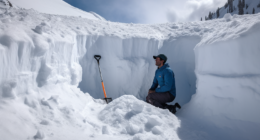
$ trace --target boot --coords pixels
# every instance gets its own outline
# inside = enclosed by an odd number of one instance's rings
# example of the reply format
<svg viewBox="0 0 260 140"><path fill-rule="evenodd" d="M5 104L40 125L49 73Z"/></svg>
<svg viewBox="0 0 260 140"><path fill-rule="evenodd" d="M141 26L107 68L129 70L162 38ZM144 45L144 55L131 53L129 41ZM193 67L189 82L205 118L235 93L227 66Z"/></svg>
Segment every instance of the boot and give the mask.
<svg viewBox="0 0 260 140"><path fill-rule="evenodd" d="M177 103L175 103L175 106L180 109L181 109L181 106Z"/></svg>

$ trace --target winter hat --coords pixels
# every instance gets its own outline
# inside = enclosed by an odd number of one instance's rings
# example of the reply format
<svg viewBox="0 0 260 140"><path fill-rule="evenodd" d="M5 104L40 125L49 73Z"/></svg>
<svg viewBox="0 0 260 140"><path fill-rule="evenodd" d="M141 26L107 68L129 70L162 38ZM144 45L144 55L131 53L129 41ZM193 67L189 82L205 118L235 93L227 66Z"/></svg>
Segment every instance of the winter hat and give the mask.
<svg viewBox="0 0 260 140"><path fill-rule="evenodd" d="M167 61L167 57L163 54L159 54L158 56L153 56L154 60L155 59L158 57L164 60L165 60L165 63Z"/></svg>

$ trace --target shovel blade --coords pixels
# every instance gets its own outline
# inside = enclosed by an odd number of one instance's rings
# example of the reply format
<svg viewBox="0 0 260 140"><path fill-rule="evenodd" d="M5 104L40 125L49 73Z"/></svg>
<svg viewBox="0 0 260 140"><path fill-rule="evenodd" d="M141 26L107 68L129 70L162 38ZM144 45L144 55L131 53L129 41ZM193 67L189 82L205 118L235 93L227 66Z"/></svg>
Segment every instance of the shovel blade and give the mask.
<svg viewBox="0 0 260 140"><path fill-rule="evenodd" d="M103 99L107 104L111 102L112 100L112 98L103 98Z"/></svg>

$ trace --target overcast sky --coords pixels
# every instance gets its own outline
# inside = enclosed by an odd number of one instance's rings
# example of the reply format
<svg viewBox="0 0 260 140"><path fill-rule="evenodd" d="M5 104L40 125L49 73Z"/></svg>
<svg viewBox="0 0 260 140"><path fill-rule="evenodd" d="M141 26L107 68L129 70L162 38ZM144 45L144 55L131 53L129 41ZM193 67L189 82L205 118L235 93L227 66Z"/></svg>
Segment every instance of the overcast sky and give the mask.
<svg viewBox="0 0 260 140"><path fill-rule="evenodd" d="M205 18L206 15L208 15L209 11L215 12L218 7L223 7L227 0L63 0L80 9L87 11L92 11L102 16L107 20L116 22L133 23L142 23L146 24L163 23L169 22L188 21L198 21L201 17Z"/></svg>

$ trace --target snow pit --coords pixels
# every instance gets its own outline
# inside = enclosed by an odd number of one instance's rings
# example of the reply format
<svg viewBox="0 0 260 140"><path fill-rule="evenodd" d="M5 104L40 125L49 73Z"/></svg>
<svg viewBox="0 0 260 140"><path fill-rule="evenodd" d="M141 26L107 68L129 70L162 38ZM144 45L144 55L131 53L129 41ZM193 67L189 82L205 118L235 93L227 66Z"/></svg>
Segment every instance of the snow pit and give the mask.
<svg viewBox="0 0 260 140"><path fill-rule="evenodd" d="M102 56L100 62L100 66L105 85L106 90L108 96L114 98L114 99L123 95L133 95L141 99L145 98L149 89L151 85L150 81L153 77L155 69L153 57L151 56L156 55L160 42L156 40L152 39L141 38L121 39L117 37L106 37L101 36L95 38L94 42L90 39L87 37L86 41L89 41L93 42L90 46L86 46L86 50L88 50L83 58L82 58L80 63L83 69L83 74L82 81L79 85L82 91L90 93L92 97L97 98L103 98L103 92L101 87L101 83L97 63L94 58L94 54L98 54ZM84 43L87 44L91 44L88 42ZM111 46L114 49L110 49Z"/></svg>
<svg viewBox="0 0 260 140"><path fill-rule="evenodd" d="M38 13L34 10L14 9L10 8L9 12L1 13L0 20L0 112L1 126L0 130L1 138L9 140L18 139L51 139L56 140L79 139L134 139L138 140L153 139L205 139L209 140L222 139L259 139L259 105L259 50L259 14L229 17L222 19L204 22L170 23L155 25L127 24L92 20L81 18ZM177 114L178 118L168 111L153 107L143 101L152 82L156 68L152 56L163 53L169 57L168 61L175 74L177 93L175 101L180 103L183 107ZM115 99L108 105L98 98L104 98L96 60L92 57L96 54L103 55L100 64L108 97ZM41 34L34 31L36 26L42 25L43 21L48 24L48 30L42 30ZM9 16L10 11L15 16ZM2 22L6 20L12 22Z"/></svg>
<svg viewBox="0 0 260 140"><path fill-rule="evenodd" d="M80 61L80 63L83 69L82 82L79 84L79 88L84 92L89 92L93 98L103 98L103 93L100 80L99 72L96 60L93 58L93 54L100 54L102 57L100 61L100 65L107 93L108 96L114 99L123 95L133 95L140 99L145 100L145 99L156 69L154 59L151 57L159 53L163 53L167 55L169 59L168 62L174 71L175 75L176 85L178 94L176 100L172 104L178 102L182 105L188 102L193 94L195 93L195 83L196 79L194 71L195 67L195 56L193 50L194 46L200 41L200 37L196 36L189 36L177 38L172 38L162 41L151 39L140 38L124 39L116 37L100 37L94 37L94 42L92 37L78 37L78 42L85 42L86 49L80 49L83 51L88 50L85 55ZM113 48L111 50L109 46Z"/></svg>

